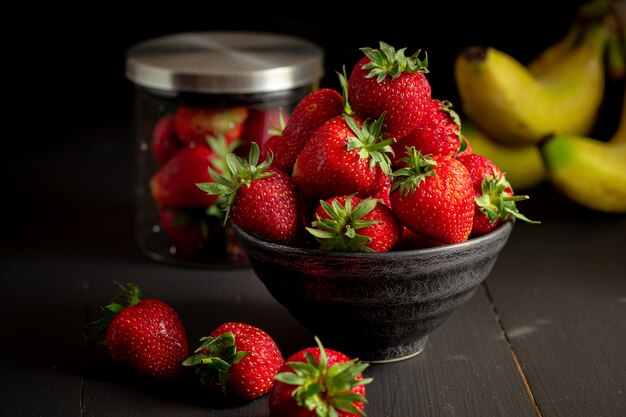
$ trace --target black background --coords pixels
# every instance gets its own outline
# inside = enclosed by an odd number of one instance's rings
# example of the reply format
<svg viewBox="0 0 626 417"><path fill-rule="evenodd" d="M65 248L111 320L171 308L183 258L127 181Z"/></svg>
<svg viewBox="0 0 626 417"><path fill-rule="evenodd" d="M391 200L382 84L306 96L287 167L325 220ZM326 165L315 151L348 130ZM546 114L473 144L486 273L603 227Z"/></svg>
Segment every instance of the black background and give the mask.
<svg viewBox="0 0 626 417"><path fill-rule="evenodd" d="M406 47L408 55L419 49L429 54L429 77L435 97L459 104L453 76L453 60L464 47L475 44L490 45L509 53L524 63L565 34L581 1L495 2L475 1L458 4L440 1L435 3L421 2L410 3L410 10L399 4L384 4L370 8L357 4L341 7L337 2L331 8L319 3L292 4L293 10L266 2L250 10L238 3L215 6L215 2L177 3L167 7L153 5L136 12L122 7L114 8L95 3L88 10L64 9L60 6L23 12L19 17L22 29L5 34L5 68L9 70L5 85L11 96L9 126L18 126L17 133L6 138L5 149L29 152L46 151L66 140L84 140L71 132L85 128L114 123L130 124L132 116L132 85L124 76L126 50L135 43L149 38L178 32L216 30L257 30L291 34L306 38L319 44L325 51L325 74L321 86L339 88L336 74L345 64L348 69L362 56L359 47L375 47L382 40L398 48ZM613 82L607 92L607 105L601 116L599 136L611 135L617 119L622 90Z"/></svg>

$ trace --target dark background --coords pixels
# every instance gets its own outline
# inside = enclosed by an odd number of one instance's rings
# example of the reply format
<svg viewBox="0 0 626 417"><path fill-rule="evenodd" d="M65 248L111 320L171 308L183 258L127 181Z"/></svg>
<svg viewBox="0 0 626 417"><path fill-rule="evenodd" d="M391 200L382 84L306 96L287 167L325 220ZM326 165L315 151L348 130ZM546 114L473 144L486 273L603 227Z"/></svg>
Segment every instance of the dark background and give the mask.
<svg viewBox="0 0 626 417"><path fill-rule="evenodd" d="M126 50L136 43L156 36L189 31L228 30L257 30L297 35L317 43L324 49L326 72L321 85L339 88L336 73L345 65L348 69L362 56L359 47L376 47L381 40L398 48L406 47L408 55L420 49L429 55L429 77L435 97L459 104L453 76L454 59L464 47L475 44L490 45L509 53L524 63L565 34L581 1L532 1L504 2L469 1L458 4L443 1L411 3L411 11L399 4L384 4L368 9L361 5L340 7L338 2L330 8L320 4L298 4L298 12L267 3L258 4L244 16L239 15L243 6L238 3L217 5L213 2L177 3L165 8L154 5L135 11L95 4L88 10L65 9L58 5L24 11L22 30L6 34L5 51L6 89L9 93L9 125L20 128L5 139L4 156L10 156L16 152L45 152L69 140L81 142L83 129L122 123L130 129L132 117L132 84L124 76ZM618 118L621 92L611 84L607 90L607 104L599 122L599 136L611 135Z"/></svg>
<svg viewBox="0 0 626 417"><path fill-rule="evenodd" d="M453 75L453 61L462 48L474 44L487 44L506 51L524 63L565 34L581 1L533 1L522 2L497 2L475 1L456 4L441 1L411 3L411 11L398 4L392 8L385 4L363 11L364 6L339 7L325 8L323 4L303 3L293 12L265 2L243 16L238 15L244 6L234 2L229 10L226 6L215 7L214 2L189 4L177 3L166 8L153 6L138 12L116 8L93 7L89 10L64 10L58 6L26 12L24 31L12 34L6 44L10 65L6 65L14 75L9 78L8 88L14 92L11 108L16 109L10 122L21 127L18 134L7 140L10 147L29 152L45 151L65 140L82 140L69 131L102 124L130 123L132 112L132 84L124 77L125 51L135 43L149 38L178 32L216 30L257 30L293 34L314 41L324 49L326 73L322 81L323 86L339 88L335 72L345 65L348 69L362 56L359 47L374 47L382 40L398 48L406 47L409 54L419 49L429 53L429 79L436 97L458 103ZM609 108L603 115L604 134L611 130L619 110ZM29 27L35 31L34 43L25 36ZM609 88L609 102L619 97Z"/></svg>

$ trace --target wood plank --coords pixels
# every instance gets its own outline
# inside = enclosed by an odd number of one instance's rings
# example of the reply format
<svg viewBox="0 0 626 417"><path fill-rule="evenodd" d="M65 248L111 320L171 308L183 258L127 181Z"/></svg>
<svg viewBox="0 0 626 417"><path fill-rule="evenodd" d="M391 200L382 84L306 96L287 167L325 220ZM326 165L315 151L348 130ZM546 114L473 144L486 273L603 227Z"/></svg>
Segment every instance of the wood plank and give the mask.
<svg viewBox="0 0 626 417"><path fill-rule="evenodd" d="M424 415L439 416L480 414L535 417L533 408L492 311L491 306L483 290L479 289L472 299L458 310L443 326L432 334L426 349L422 354L412 359L390 364L372 364L365 373L376 380L368 386L369 403L366 410L372 416L405 416ZM175 268L140 261L132 265L109 265L108 272L122 279L136 279L146 294L168 300L186 322L190 344L222 322L232 320L245 321L263 328L275 338L285 356L313 343L312 334L298 324L284 308L276 303L251 270L218 271L203 271ZM207 416L258 416L266 413L266 396L247 404L230 404L206 393L196 383L192 374L173 384L158 384L143 380L131 372L111 365L105 354L91 352L84 387L85 416L127 415L132 416L154 415ZM90 284L90 300L114 293L111 283L96 276ZM89 313L98 313L93 304Z"/></svg>
<svg viewBox="0 0 626 417"><path fill-rule="evenodd" d="M536 417L535 411L494 317L484 290L480 288L469 302L461 307L438 329L432 333L424 352L413 359L393 364L375 365L370 372L376 379L368 391L372 416L513 416Z"/></svg>
<svg viewBox="0 0 626 417"><path fill-rule="evenodd" d="M540 226L517 225L494 270L492 278L487 281L490 295L501 318L502 324L518 358L543 417L562 416L586 416L621 417L626 415L626 362L624 354L626 350L626 256L626 218L622 216L609 216L590 212L571 206L553 195L539 194L541 209L533 206L535 218L544 217Z"/></svg>

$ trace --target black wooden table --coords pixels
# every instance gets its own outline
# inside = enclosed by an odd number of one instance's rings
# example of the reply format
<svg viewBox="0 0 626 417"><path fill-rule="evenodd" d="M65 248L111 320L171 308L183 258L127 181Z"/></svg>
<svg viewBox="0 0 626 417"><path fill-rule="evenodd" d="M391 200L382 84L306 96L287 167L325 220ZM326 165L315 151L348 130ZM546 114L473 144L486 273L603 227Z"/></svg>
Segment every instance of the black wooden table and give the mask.
<svg viewBox="0 0 626 417"><path fill-rule="evenodd" d="M23 147L3 162L0 234L0 416L151 416L267 416L267 396L245 404L228 403L207 396L192 375L170 383L153 383L111 363L101 348L83 342L84 324L99 316L99 307L118 291L112 281L137 282L148 296L164 299L178 311L186 324L190 345L223 321L246 321L272 333L285 356L314 342L311 334L271 297L250 268L203 270L159 264L143 256L133 241L132 144L126 124L78 128L58 143L40 150ZM491 275L473 297L432 334L424 352L415 358L391 364L372 364L365 372L375 380L367 387L369 417L449 416L556 417L624 417L626 408L626 217L591 213L566 203L546 185L530 192L531 199L518 205L521 211L544 222L536 227L518 222Z"/></svg>

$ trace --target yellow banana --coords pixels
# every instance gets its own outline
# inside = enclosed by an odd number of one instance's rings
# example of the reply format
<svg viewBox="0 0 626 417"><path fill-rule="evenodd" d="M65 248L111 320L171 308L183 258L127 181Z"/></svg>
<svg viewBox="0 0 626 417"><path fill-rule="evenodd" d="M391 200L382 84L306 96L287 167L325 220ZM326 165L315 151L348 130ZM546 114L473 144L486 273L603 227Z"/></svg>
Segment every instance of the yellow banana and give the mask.
<svg viewBox="0 0 626 417"><path fill-rule="evenodd" d="M605 78L604 55L609 33L603 25L595 24L586 28L579 44L566 54L554 68L537 77L510 55L491 47L470 47L458 55L455 64L455 77L463 111L475 124L492 137L511 145L525 145L537 143L545 136L554 132L584 135L589 133L595 122L603 98Z"/></svg>
<svg viewBox="0 0 626 417"><path fill-rule="evenodd" d="M528 145L520 147L513 147L504 145L492 139L474 125L470 120L466 119L461 124L462 132L470 143L473 152L484 156L494 162L498 167L504 171L509 182L516 191L528 190L542 183L546 178L546 172L539 149L534 145Z"/></svg>
<svg viewBox="0 0 626 417"><path fill-rule="evenodd" d="M605 142L586 137L563 134L557 134L549 136L541 143L540 148L547 172L548 178L555 188L571 200L593 210L612 213L626 213L626 106L623 106L619 125L615 133L609 141ZM623 101L626 105L626 93Z"/></svg>
<svg viewBox="0 0 626 417"><path fill-rule="evenodd" d="M559 40L545 49L534 58L527 66L529 72L536 77L540 78L545 74L549 73L559 67L568 53L572 52L573 48L576 46L581 34L581 28L578 22L574 22L563 37Z"/></svg>

